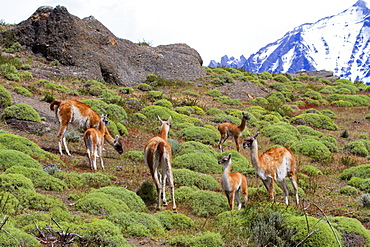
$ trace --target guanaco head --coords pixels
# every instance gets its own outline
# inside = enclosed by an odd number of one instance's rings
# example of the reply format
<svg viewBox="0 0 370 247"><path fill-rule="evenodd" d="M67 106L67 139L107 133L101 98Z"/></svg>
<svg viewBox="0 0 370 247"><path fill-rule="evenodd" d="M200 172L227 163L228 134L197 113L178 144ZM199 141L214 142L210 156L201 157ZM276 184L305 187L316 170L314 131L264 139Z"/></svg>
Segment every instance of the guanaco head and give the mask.
<svg viewBox="0 0 370 247"><path fill-rule="evenodd" d="M108 119L107 116L107 115L102 114L101 119L101 121L103 121L105 126L108 126L110 124Z"/></svg>
<svg viewBox="0 0 370 247"><path fill-rule="evenodd" d="M223 165L229 164L229 162L231 159L231 157L232 153L228 154L230 155L224 156L218 161L218 164Z"/></svg>
<svg viewBox="0 0 370 247"><path fill-rule="evenodd" d="M246 113L242 112L242 118L248 121L249 119L250 121L250 117L248 113Z"/></svg>
<svg viewBox="0 0 370 247"><path fill-rule="evenodd" d="M163 132L167 134L169 133L170 127L171 126L170 121L172 119L171 115L167 120L162 120L158 115L158 118L161 124L161 133Z"/></svg>
<svg viewBox="0 0 370 247"><path fill-rule="evenodd" d="M124 139L123 138L118 136L117 134L114 142L113 145L113 146L116 151L120 154L124 153L123 152L123 148L122 147L124 143Z"/></svg>
<svg viewBox="0 0 370 247"><path fill-rule="evenodd" d="M244 149L251 148L253 143L257 138L259 134L258 131L255 136L248 136L248 137L244 139L243 146Z"/></svg>

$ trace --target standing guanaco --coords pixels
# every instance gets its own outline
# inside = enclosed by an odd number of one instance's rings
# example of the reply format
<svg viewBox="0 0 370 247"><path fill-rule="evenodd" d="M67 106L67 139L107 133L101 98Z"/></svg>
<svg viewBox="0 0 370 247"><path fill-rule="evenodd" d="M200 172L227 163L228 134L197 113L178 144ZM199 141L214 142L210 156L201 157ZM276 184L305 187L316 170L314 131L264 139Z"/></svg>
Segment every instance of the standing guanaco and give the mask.
<svg viewBox="0 0 370 247"><path fill-rule="evenodd" d="M237 172L235 173L231 173L231 167L232 163L231 158L231 153L227 156L225 156L221 158L218 162L219 164L224 166L223 170L222 179L222 186L228 199L229 205L230 205L230 209L233 210L234 208L234 198L237 200L238 204L238 209L240 210L242 205L240 197L240 191L242 192L244 199L245 203L247 203L248 199L247 181L245 176L241 173Z"/></svg>
<svg viewBox="0 0 370 247"><path fill-rule="evenodd" d="M296 168L296 161L292 151L284 147L273 147L264 152L262 155L259 155L257 139L259 133L255 134L257 135L245 138L243 145L244 149L249 148L250 150L250 155L252 164L257 174L264 184L269 194L270 199L274 201L274 181L279 181L284 191L285 197L285 202L287 206L289 204L288 199L289 192L287 184L285 178L289 177L294 189L295 197L297 206L299 204L298 189L297 181L295 172Z"/></svg>
<svg viewBox="0 0 370 247"><path fill-rule="evenodd" d="M223 152L223 148L222 146L225 141L231 136L234 138L236 146L237 151L239 152L240 150L239 138L241 137L242 133L244 130L246 125L246 121L250 119L250 116L246 113L242 112L242 121L240 125L233 124L228 122L220 124L218 127L218 129L221 135L220 140L218 144L218 149L219 147L220 152Z"/></svg>
<svg viewBox="0 0 370 247"><path fill-rule="evenodd" d="M104 166L103 162L102 153L104 142L104 136L106 131L106 127L109 123L106 117L107 116L102 116L100 121L99 128L100 129L91 128L87 129L84 134L84 141L87 151L90 167L93 170L97 170L96 160L98 156L99 157L101 166L104 171Z"/></svg>
<svg viewBox="0 0 370 247"><path fill-rule="evenodd" d="M159 134L154 136L147 141L144 147L144 158L146 166L150 169L151 174L156 186L158 194L157 205L156 209L160 210L161 202L161 198L163 202L163 205L167 205L167 202L165 194L165 186L167 181L170 188L172 199L172 208L176 213L176 206L174 194L174 183L172 169L172 154L171 145L167 142L168 137L168 133L170 129L170 123L171 117L168 118L168 120L163 120L158 116L161 123L161 128Z"/></svg>
<svg viewBox="0 0 370 247"><path fill-rule="evenodd" d="M62 149L62 145L64 145L65 150L68 155L71 155L68 149L66 142L65 136L68 124L71 124L84 129L85 130L89 128L99 128L100 118L99 114L92 110L90 106L81 102L74 100L65 100L63 101L55 101L51 102L50 107L51 111L55 111L56 117L60 125L59 128L58 139L59 137L58 145L60 154L63 154ZM124 151L122 148L124 141L122 137L117 136L114 139L106 128L105 138L110 145L120 154Z"/></svg>

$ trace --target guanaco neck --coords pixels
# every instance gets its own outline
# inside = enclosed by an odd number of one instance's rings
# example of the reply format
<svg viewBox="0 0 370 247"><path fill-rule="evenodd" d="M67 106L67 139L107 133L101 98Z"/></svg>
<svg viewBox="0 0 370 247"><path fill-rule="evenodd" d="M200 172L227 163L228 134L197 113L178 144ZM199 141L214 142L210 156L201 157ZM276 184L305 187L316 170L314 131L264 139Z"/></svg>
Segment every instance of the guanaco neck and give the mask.
<svg viewBox="0 0 370 247"><path fill-rule="evenodd" d="M169 139L168 138L168 135L169 129L167 124L162 124L161 129L159 135L159 136L165 140Z"/></svg>
<svg viewBox="0 0 370 247"><path fill-rule="evenodd" d="M112 137L107 127L106 128L104 124L104 137L109 144L113 146L114 144L115 138Z"/></svg>
<svg viewBox="0 0 370 247"><path fill-rule="evenodd" d="M257 140L254 140L250 149L250 155L252 164L255 170L258 171L259 169L259 157L260 159L259 155L258 146Z"/></svg>
<svg viewBox="0 0 370 247"><path fill-rule="evenodd" d="M224 165L224 167L222 177L222 186L224 190L229 191L231 190L229 182L230 178L231 170L231 161L228 162L228 163Z"/></svg>
<svg viewBox="0 0 370 247"><path fill-rule="evenodd" d="M246 123L246 118L243 117L242 120L241 124L237 127L242 131L245 129Z"/></svg>

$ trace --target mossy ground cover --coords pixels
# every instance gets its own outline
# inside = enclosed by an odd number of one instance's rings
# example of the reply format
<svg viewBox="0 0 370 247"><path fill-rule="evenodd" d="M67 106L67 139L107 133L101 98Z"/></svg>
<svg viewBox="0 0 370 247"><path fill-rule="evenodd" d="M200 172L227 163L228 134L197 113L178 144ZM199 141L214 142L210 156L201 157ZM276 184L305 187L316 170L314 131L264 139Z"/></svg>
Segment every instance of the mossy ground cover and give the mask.
<svg viewBox="0 0 370 247"><path fill-rule="evenodd" d="M253 243L262 243L266 240L252 232L251 222L272 232L289 232L284 223L289 221L289 227L294 226L297 232L289 241L296 243L306 236L306 232L303 208L309 200L317 203L326 214L332 217L345 216L356 220L369 230L370 209L359 202L359 196L370 188L368 181L360 177L367 172L362 166L370 163L367 155L357 152L360 140L369 140L370 129L367 100L362 100L364 96L369 97L369 90L356 91L361 97L331 96L330 102L345 100L351 103L351 107L325 103L316 92L333 87L338 91L355 91L354 87L338 86L341 82L332 85L316 80L311 84L311 78L299 81L286 75L272 79L277 75L237 72L221 68L209 69L210 78L198 80L183 88L169 81L158 86L152 85L124 89L94 81L89 82L90 88L85 87L87 81L76 79L55 79L49 81L55 85L62 84L71 90L63 88L45 88L38 78L21 81L23 87L32 92L31 99L52 90L57 100L65 98L87 99L100 111L109 112L110 118L116 122L118 132L126 133L124 154L119 156L109 145L105 145L104 158L106 166L105 171L91 172L87 163L86 150L82 142L68 143L73 156L59 156L57 148L57 124L51 121L52 131L40 136L14 130L2 122L0 127L10 133L0 132L0 150L16 150L6 152L21 152L38 162L17 163L27 168L17 168L11 163L3 164L1 179L0 207L12 218L34 214L44 213L47 219L38 220L40 227L50 224L52 217L72 233L80 234L84 239L76 239L74 243L88 246L100 245L127 246L129 241L133 246L160 242L165 245L194 246L200 245L221 246L230 243L241 246ZM241 110L252 114L245 133L260 133L259 145L261 153L277 143L292 148L295 152L301 187L301 205L285 207L283 193L277 186L276 203L269 202L266 191L250 164L249 150L242 150L239 155L234 149L235 145L230 137L226 142L224 153L220 154L216 146L219 140L217 125L227 120L239 125ZM175 215L169 211L155 211L155 201L144 199L135 193L145 181L152 185L152 177L143 162L143 147L146 140L158 133L158 115L164 119L172 116L170 136L174 160L182 155L195 156L186 162L174 163L175 193L179 214ZM247 176L249 191L249 201L240 211L230 212L226 197L221 187L221 170L216 162L219 157L233 152L233 171L241 172ZM266 106L267 99L256 98L255 102L247 102L242 99L227 98L225 92L219 89L215 82L232 86L235 80L252 80L260 85L281 90L278 94L271 95L270 99L279 98L279 105ZM368 232L356 224L330 218L343 244L353 239L359 242L368 240ZM9 230L16 238L15 245L26 240L29 233L39 234L32 223L23 228L21 224L12 226L9 220ZM318 225L327 236L323 241L321 233L314 234L304 244L310 246L317 241L334 243L328 224L323 221ZM38 184L34 176L45 177L44 182L49 185L60 180L65 184L60 189L49 190L45 184ZM315 224L323 213L312 206L305 211L311 217L308 222ZM12 84L6 83L9 79L0 77L0 84L10 92L22 85L17 81ZM194 167L188 165L204 154L214 158L211 165L205 161ZM269 239L277 244L288 243L289 233L278 237L269 235ZM295 116L301 116L306 124L290 122ZM352 167L359 167L363 170L344 175ZM155 195L153 186L148 186L147 194ZM267 223L270 219L277 223L272 230ZM107 102L91 99L103 95ZM344 129L349 133L347 138L340 137ZM337 151L325 144L324 140L335 146ZM306 113L312 107L319 113ZM286 106L291 109L278 110L278 106ZM330 156L325 148L315 141L322 143L329 151ZM57 180L48 181L50 175ZM317 147L312 150L304 145ZM350 181L352 176L360 179ZM363 106L356 106L360 100ZM314 177L316 183L309 183ZM325 98L329 94L320 93ZM171 201L166 209L171 209ZM48 175L41 171L41 166Z"/></svg>

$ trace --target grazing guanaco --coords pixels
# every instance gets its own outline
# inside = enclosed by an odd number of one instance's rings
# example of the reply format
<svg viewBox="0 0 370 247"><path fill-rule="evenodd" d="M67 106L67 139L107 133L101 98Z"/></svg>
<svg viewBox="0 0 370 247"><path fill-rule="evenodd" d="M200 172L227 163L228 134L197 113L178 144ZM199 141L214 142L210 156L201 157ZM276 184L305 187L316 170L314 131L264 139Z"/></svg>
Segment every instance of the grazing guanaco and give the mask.
<svg viewBox="0 0 370 247"><path fill-rule="evenodd" d="M51 102L50 107L51 111L55 111L56 117L60 125L58 134L59 142L58 140L59 151L61 155L63 154L62 149L62 145L64 145L65 150L68 155L71 155L69 151L66 143L65 136L68 124L71 124L84 129L85 130L89 128L99 128L100 118L99 114L92 110L90 106L81 102L74 100L65 100L63 101L55 101ZM114 139L109 132L110 131L106 128L105 134L104 136L108 143L120 154L124 151L122 148L124 141L122 137L117 136Z"/></svg>
<svg viewBox="0 0 370 247"><path fill-rule="evenodd" d="M150 172L155 183L158 192L157 209L160 210L162 199L163 205L167 205L167 199L166 201L165 191L166 181L168 182L172 198L172 208L176 213L176 206L174 194L174 183L172 169L172 153L171 146L167 141L170 128L170 123L171 117L168 118L168 120L163 120L158 116L161 123L161 128L159 134L154 136L147 141L144 147L144 158L146 166L150 169Z"/></svg>
<svg viewBox="0 0 370 247"><path fill-rule="evenodd" d="M239 138L241 137L242 133L244 130L246 125L246 121L250 119L250 116L246 113L242 112L242 121L240 125L233 124L228 122L220 124L218 127L218 129L221 135L220 140L218 144L218 149L219 147L220 152L223 152L223 148L222 146L225 141L231 136L234 138L236 146L237 151L239 152L240 150Z"/></svg>
<svg viewBox="0 0 370 247"><path fill-rule="evenodd" d="M244 199L245 203L247 203L248 197L247 182L246 178L243 174L238 172L234 173L231 173L231 168L232 164L231 157L231 153L227 156L225 156L221 158L218 162L219 164L224 166L223 170L222 179L222 186L228 199L229 205L230 205L230 209L233 210L234 208L234 199L235 197L238 203L238 208L240 211L242 204L240 197L240 191L242 192Z"/></svg>
<svg viewBox="0 0 370 247"><path fill-rule="evenodd" d="M87 151L90 167L93 170L97 170L96 160L98 156L99 157L101 166L104 171L104 166L103 162L102 153L104 142L104 137L106 129L106 125L110 124L109 123L106 117L106 116L103 115L100 120L99 129L91 128L87 129L84 134L84 141Z"/></svg>
<svg viewBox="0 0 370 247"><path fill-rule="evenodd" d="M297 206L299 204L298 189L297 181L295 171L296 173L296 161L292 151L284 147L273 147L264 152L262 155L259 155L257 139L259 133L255 134L257 135L245 138L243 145L244 149L249 148L250 150L250 155L252 164L257 174L264 184L269 194L270 199L274 201L274 181L280 182L285 194L285 202L287 206L289 204L288 199L289 192L286 180L286 177L289 177L294 189L295 197Z"/></svg>

